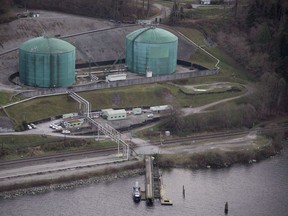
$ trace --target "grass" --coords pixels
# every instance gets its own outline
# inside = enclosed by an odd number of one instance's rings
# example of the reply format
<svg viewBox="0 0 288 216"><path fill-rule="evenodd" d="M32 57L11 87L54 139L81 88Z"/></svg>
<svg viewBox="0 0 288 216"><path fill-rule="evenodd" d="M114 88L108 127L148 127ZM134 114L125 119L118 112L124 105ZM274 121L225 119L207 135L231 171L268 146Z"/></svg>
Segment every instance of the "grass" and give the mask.
<svg viewBox="0 0 288 216"><path fill-rule="evenodd" d="M116 147L116 143L109 141L95 141L95 139L73 139L64 137L58 137L35 135L2 135L0 138L0 159L5 160L18 159L23 157L40 156L57 153L64 152L69 152L77 150L84 150L99 149L111 147Z"/></svg>
<svg viewBox="0 0 288 216"><path fill-rule="evenodd" d="M77 112L79 107L78 103L67 96L54 96L52 97L45 97L39 98L25 102L6 108L7 113L19 124L23 121L30 122L51 117L52 117L66 113L73 112Z"/></svg>
<svg viewBox="0 0 288 216"><path fill-rule="evenodd" d="M91 102L93 109L100 109L113 107L117 108L124 107L137 107L158 105L167 103L165 97L171 93L168 88L156 83L155 84L145 85L130 86L110 89L106 89L80 93L82 97Z"/></svg>
<svg viewBox="0 0 288 216"><path fill-rule="evenodd" d="M246 83L250 81L253 81L253 77L249 76L249 75L240 64L237 63L233 58L218 47L210 47L206 45L204 41L205 37L201 32L195 29L179 27L174 28L179 31L203 48L211 54L220 60L219 66L220 68L220 72L218 75L214 76L195 78L193 77L194 83L215 82L215 80L227 81L234 82ZM209 68L215 67L217 60L213 58L199 49L198 50L195 55L191 56L191 62L205 66Z"/></svg>
<svg viewBox="0 0 288 216"><path fill-rule="evenodd" d="M197 95L187 95L178 90L180 88L173 85L162 83L164 84L154 83L156 84L122 87L110 89L98 90L80 93L82 97L91 102L92 110L99 110L112 107L115 108L138 107L158 105L169 104L171 103L171 98L182 106L199 106L229 97L237 96L243 94L240 92L227 92L219 94L207 95L203 96ZM20 125L22 121L31 122L72 112L77 112L79 108L79 104L66 95L58 96L44 97L21 103L17 105L6 108L7 113Z"/></svg>
<svg viewBox="0 0 288 216"><path fill-rule="evenodd" d="M193 17L193 19L216 19L222 16L225 16L231 13L230 12L229 10L224 10L224 7L220 5L210 5L208 6L199 6L199 7L187 10L185 10L187 16L189 17Z"/></svg>
<svg viewBox="0 0 288 216"><path fill-rule="evenodd" d="M185 87L180 87L181 91L186 94L201 95L209 94L214 93L212 94L219 93L223 93L228 92L232 90L239 91L244 91L244 87L239 84L225 83L227 84L225 84L218 86L212 86L212 87L208 85L195 86L193 89Z"/></svg>
<svg viewBox="0 0 288 216"><path fill-rule="evenodd" d="M201 65L207 68L214 68L216 63L218 62L216 60L211 57L207 55L207 54L202 51L198 49L190 58L191 62L196 64Z"/></svg>
<svg viewBox="0 0 288 216"><path fill-rule="evenodd" d="M3 105L4 105L10 102L11 98L12 97L14 93L6 91L1 91L0 94L0 106Z"/></svg>

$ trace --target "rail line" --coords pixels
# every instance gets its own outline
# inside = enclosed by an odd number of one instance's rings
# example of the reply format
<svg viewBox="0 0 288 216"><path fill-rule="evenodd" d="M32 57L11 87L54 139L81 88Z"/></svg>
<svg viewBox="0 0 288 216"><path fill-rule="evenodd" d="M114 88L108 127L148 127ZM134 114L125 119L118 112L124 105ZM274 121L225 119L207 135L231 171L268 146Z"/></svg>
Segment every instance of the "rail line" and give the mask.
<svg viewBox="0 0 288 216"><path fill-rule="evenodd" d="M81 156L83 157L95 154L96 155L104 155L119 152L117 147L112 148L106 148L94 150L86 151L81 151L66 153L62 153L44 156L35 157L6 161L0 161L0 168L11 165L15 165L29 163L34 163L43 161L43 162L51 160L61 161L70 158ZM247 135L251 132L255 132L259 134L264 132L273 130L274 131L283 131L288 130L288 124L284 124L281 126L270 128L258 128L250 130L230 132L216 133L214 134L200 135L173 139L157 141L150 142L151 145L159 145L164 144L166 145L177 144L190 141L203 140L219 138L226 138L230 137L243 135Z"/></svg>
<svg viewBox="0 0 288 216"><path fill-rule="evenodd" d="M177 138L165 140L150 142L153 145L170 144L174 144L192 141L200 140L204 140L209 139L230 137L242 135L247 135L251 132L256 132L259 134L263 133L264 132L273 130L274 131L288 130L288 124L287 126L286 124L281 126L270 128L257 128L249 130L242 131L228 132L219 133L203 135L192 136L180 138Z"/></svg>
<svg viewBox="0 0 288 216"><path fill-rule="evenodd" d="M117 152L118 148L116 147L112 147L114 148L105 148L96 150L86 151L80 151L68 153L62 153L44 156L35 157L29 158L20 159L7 161L0 161L0 167L6 166L8 165L12 165L24 163L39 162L39 161L52 160L62 159L74 157L79 156L86 156L95 154L100 155L104 155L110 153Z"/></svg>
<svg viewBox="0 0 288 216"><path fill-rule="evenodd" d="M155 145L168 144L174 144L186 142L191 141L199 140L203 140L217 138L230 137L239 135L243 135L247 134L252 131L241 131L237 132L233 132L227 133L228 132L212 134L204 135L191 136L189 137L177 138L165 140L151 142L151 144Z"/></svg>

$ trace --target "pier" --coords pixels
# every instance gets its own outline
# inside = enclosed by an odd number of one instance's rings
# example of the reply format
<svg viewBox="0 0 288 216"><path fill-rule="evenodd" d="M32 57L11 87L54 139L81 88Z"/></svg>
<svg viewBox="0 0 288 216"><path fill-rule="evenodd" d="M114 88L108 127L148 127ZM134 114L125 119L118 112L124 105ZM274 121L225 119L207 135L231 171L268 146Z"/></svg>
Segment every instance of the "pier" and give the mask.
<svg viewBox="0 0 288 216"><path fill-rule="evenodd" d="M146 156L145 159L145 167L146 171L145 176L145 197L142 198L146 200L147 205L153 205L155 199L161 200L160 201L162 206L163 205L172 205L172 201L166 198L165 196L165 192L163 184L163 181L159 173L158 159L157 156Z"/></svg>

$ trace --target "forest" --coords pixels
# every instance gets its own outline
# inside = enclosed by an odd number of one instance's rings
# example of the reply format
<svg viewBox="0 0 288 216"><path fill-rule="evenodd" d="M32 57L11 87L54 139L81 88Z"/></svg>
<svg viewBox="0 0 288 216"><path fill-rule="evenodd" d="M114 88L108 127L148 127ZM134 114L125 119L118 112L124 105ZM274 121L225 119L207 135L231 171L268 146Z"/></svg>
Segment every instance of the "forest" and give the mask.
<svg viewBox="0 0 288 216"><path fill-rule="evenodd" d="M142 1L134 0L77 0L60 0L62 1L54 0L48 0L44 1L40 0L0 0L0 4L4 5L0 11L4 12L8 10L8 8L15 4L19 5L26 8L34 9L38 9L58 11L68 13L101 18L112 19L137 19L145 17L149 15L151 7L152 0L140 0Z"/></svg>

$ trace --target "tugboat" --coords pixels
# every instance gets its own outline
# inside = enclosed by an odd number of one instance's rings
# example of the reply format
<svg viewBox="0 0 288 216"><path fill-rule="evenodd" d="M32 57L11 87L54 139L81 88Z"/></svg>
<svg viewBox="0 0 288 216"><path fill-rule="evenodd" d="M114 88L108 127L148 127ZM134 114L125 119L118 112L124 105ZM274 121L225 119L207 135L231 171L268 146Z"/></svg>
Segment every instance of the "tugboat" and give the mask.
<svg viewBox="0 0 288 216"><path fill-rule="evenodd" d="M138 203L139 201L140 203L141 197L140 185L139 187L137 180L134 187L133 185L133 198L134 202Z"/></svg>

